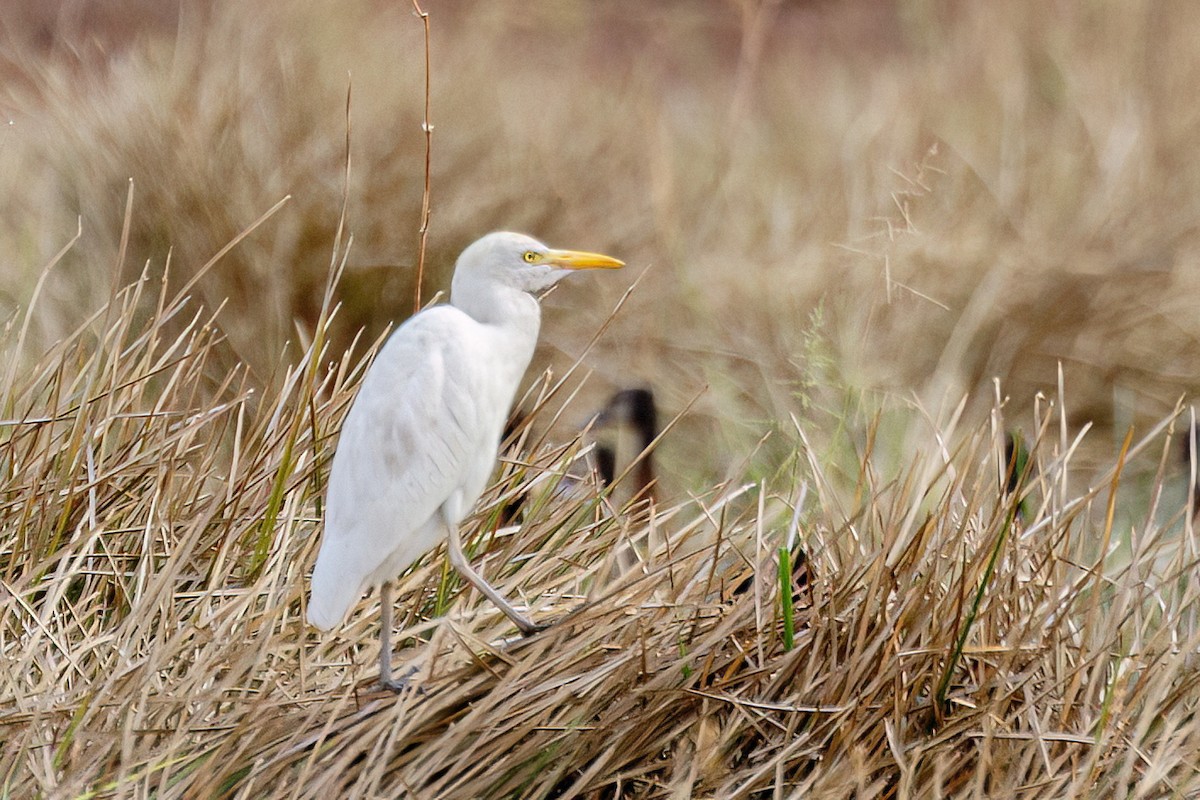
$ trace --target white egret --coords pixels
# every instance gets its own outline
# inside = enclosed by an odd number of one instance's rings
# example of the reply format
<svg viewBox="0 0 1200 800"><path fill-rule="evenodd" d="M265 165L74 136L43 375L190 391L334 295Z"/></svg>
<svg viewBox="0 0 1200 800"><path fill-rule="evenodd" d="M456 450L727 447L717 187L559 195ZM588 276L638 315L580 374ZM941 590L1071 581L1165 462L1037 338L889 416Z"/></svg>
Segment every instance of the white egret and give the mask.
<svg viewBox="0 0 1200 800"><path fill-rule="evenodd" d="M620 268L624 262L599 254L552 249L522 234L499 232L486 235L465 249L456 263L449 303L424 310L404 322L379 351L343 424L330 475L323 534L314 572L307 616L310 623L325 631L338 624L366 589L381 584L382 615L380 681L391 689L405 685L391 676L391 581L417 558L447 538L450 564L494 603L527 635L539 630L472 568L463 553L458 526L474 507L494 467L504 423L535 348L540 325L540 307L535 296L577 269Z"/></svg>

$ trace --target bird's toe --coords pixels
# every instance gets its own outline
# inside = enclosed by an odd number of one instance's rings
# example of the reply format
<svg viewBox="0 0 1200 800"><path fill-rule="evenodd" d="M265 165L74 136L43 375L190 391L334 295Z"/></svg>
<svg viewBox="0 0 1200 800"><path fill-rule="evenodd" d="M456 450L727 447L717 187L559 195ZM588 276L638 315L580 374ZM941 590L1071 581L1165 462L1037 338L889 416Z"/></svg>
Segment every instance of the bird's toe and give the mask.
<svg viewBox="0 0 1200 800"><path fill-rule="evenodd" d="M417 667L413 666L408 669L405 674L396 678L381 676L379 682L382 688L393 692L397 694L401 694L410 691L414 691L418 695L425 695L424 690L418 686L414 686L411 679L419 671Z"/></svg>
<svg viewBox="0 0 1200 800"><path fill-rule="evenodd" d="M520 626L521 634L527 637L549 629L551 627L551 623L538 623L526 622L526 624Z"/></svg>

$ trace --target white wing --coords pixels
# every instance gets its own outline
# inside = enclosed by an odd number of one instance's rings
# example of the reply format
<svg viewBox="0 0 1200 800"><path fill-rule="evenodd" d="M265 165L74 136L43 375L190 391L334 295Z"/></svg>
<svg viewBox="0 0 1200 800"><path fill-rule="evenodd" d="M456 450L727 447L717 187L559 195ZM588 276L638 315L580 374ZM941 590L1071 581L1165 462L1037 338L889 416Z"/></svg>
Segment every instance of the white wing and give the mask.
<svg viewBox="0 0 1200 800"><path fill-rule="evenodd" d="M492 393L486 348L479 347L477 322L452 306L439 306L412 317L393 334L373 363L343 425L331 469L323 537L313 577L308 621L325 630L338 623L372 580L389 579L437 543L445 528L433 518L442 504L472 475L491 472L506 407L488 414ZM391 574L378 577L375 573L386 565Z"/></svg>

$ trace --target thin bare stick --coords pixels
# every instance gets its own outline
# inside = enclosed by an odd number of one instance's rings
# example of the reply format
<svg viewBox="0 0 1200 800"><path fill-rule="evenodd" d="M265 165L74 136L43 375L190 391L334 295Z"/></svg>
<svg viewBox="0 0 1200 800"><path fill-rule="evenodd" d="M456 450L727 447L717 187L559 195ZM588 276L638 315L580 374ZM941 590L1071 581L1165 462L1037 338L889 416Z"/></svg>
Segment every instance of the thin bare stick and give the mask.
<svg viewBox="0 0 1200 800"><path fill-rule="evenodd" d="M421 311L421 297L430 212L431 176L431 147L433 127L430 122L430 33L429 14L423 10L417 0L412 0L414 12L422 21L424 30L425 77L424 88L424 113L422 126L425 136L425 161L418 258L418 263L414 297L414 313Z"/></svg>

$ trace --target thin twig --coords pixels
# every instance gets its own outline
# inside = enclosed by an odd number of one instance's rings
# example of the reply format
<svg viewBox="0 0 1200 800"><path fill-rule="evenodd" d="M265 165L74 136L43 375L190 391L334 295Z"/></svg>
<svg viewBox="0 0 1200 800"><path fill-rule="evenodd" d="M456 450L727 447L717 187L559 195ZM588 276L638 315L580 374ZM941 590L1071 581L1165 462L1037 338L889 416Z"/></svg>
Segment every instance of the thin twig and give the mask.
<svg viewBox="0 0 1200 800"><path fill-rule="evenodd" d="M424 176L417 272L414 297L414 314L422 309L421 296L430 215L432 126L430 122L430 33L429 14L423 10L417 0L412 0L414 12L422 21L424 30L425 79L424 84L424 114L422 124L422 129L425 135L425 155Z"/></svg>

